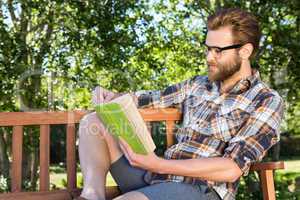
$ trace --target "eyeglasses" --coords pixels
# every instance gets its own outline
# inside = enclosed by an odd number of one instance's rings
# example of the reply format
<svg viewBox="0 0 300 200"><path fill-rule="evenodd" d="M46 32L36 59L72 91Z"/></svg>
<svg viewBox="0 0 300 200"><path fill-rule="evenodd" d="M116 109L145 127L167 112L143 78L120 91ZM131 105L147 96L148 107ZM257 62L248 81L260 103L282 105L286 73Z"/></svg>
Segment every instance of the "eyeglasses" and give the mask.
<svg viewBox="0 0 300 200"><path fill-rule="evenodd" d="M214 56L219 58L222 54L223 51L231 49L235 49L239 48L243 46L243 44L237 44L224 47L210 46L207 45L207 44L203 44L206 46L206 51L205 49L206 56L210 51L212 52Z"/></svg>

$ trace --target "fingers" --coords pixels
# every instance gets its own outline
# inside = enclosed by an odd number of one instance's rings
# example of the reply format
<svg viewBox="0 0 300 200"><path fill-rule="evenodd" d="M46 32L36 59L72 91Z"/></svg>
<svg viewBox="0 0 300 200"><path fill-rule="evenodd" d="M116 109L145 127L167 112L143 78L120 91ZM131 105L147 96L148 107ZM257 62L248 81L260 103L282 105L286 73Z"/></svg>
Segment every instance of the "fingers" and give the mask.
<svg viewBox="0 0 300 200"><path fill-rule="evenodd" d="M114 98L115 94L115 93L105 89L99 86L98 86L93 90L92 95L92 103L95 105L103 103L108 102Z"/></svg>
<svg viewBox="0 0 300 200"><path fill-rule="evenodd" d="M115 94L115 93L108 91L107 91L104 98L104 102L108 102L114 98Z"/></svg>
<svg viewBox="0 0 300 200"><path fill-rule="evenodd" d="M121 148L125 155L129 156L128 148L126 146L123 139L120 137L119 138L119 143Z"/></svg>
<svg viewBox="0 0 300 200"><path fill-rule="evenodd" d="M122 143L119 137L119 145L122 151L129 162L131 165L131 159L126 149Z"/></svg>
<svg viewBox="0 0 300 200"><path fill-rule="evenodd" d="M135 158L134 153L129 145L121 138L119 138L119 141L120 147L123 152L128 160L132 166L135 166L136 165L135 160Z"/></svg>

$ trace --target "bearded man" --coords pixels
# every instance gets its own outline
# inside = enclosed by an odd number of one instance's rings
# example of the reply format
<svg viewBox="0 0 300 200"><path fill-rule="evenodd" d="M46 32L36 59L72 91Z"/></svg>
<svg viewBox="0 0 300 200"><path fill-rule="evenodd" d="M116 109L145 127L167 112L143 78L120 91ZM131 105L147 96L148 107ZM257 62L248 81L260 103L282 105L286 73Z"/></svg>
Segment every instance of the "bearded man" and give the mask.
<svg viewBox="0 0 300 200"><path fill-rule="evenodd" d="M88 114L81 121L79 131L79 151L81 167L83 173L84 183L82 194L78 199L101 200L105 199L105 177L109 170L123 194L115 199L121 200L125 199L136 200L216 200L220 199L229 200L235 199L236 192L240 177L247 174L252 163L261 161L269 148L279 141L279 128L283 113L283 101L276 91L272 90L260 79L258 71L251 67L251 61L257 53L261 34L258 22L252 14L239 9L230 9L223 9L208 17L207 28L207 34L205 44L208 69L208 76L196 76L160 91L139 91L132 93L139 108L151 107L164 108L176 105L182 108L183 118L182 125L176 133L177 143L166 150L163 158L159 157L154 153L146 155L140 155L133 152L126 142L117 140L105 129L95 113ZM120 95L97 86L93 94L93 100L95 104L106 102Z"/></svg>

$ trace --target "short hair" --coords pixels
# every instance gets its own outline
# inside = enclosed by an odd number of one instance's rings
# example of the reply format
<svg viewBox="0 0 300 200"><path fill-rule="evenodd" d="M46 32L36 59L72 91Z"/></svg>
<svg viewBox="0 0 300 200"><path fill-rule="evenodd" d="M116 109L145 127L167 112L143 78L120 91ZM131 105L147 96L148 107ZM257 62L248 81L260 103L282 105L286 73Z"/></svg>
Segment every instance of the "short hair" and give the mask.
<svg viewBox="0 0 300 200"><path fill-rule="evenodd" d="M255 16L248 12L237 8L224 8L219 10L214 14L209 16L207 22L207 27L208 31L211 30L216 30L222 27L226 27L227 26L231 27L234 43L238 44L242 44L251 43L254 49L250 57L252 60L256 55L259 48L259 44L261 36L261 32L258 21Z"/></svg>

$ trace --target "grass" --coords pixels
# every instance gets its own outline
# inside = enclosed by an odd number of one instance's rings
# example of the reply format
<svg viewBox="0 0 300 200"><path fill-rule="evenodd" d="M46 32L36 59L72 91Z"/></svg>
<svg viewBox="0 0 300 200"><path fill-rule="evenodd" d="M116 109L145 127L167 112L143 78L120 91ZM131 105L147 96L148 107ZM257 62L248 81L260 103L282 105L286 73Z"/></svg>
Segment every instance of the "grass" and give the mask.
<svg viewBox="0 0 300 200"><path fill-rule="evenodd" d="M300 159L298 160L288 160L284 161L285 163L285 169L283 170L278 170L279 173L299 173L300 175Z"/></svg>
<svg viewBox="0 0 300 200"><path fill-rule="evenodd" d="M52 189L64 188L66 187L66 183L67 177L66 173L59 173L51 172L51 168L50 171L50 182ZM114 180L110 173L108 173L106 183L107 186L113 186L117 185ZM77 186L82 187L83 183L82 182L82 174L81 172L77 172Z"/></svg>

